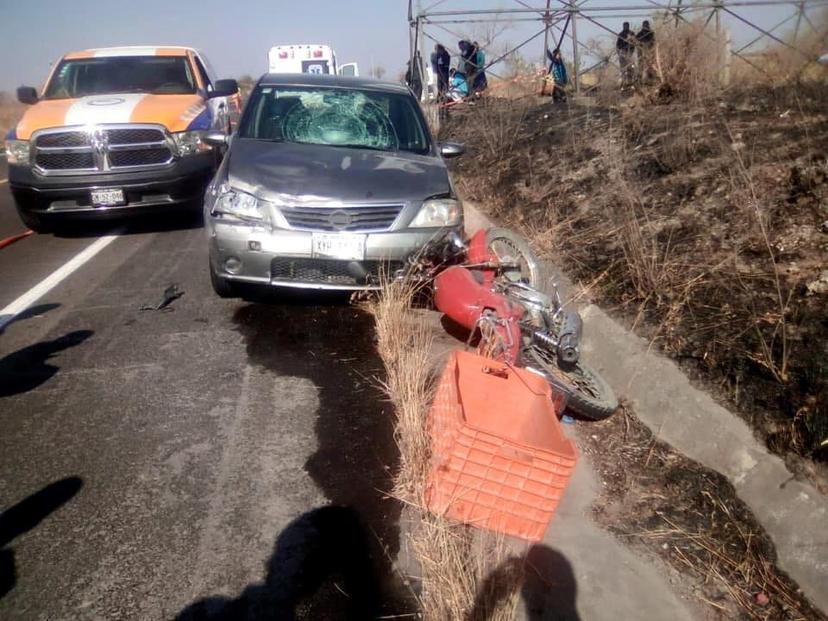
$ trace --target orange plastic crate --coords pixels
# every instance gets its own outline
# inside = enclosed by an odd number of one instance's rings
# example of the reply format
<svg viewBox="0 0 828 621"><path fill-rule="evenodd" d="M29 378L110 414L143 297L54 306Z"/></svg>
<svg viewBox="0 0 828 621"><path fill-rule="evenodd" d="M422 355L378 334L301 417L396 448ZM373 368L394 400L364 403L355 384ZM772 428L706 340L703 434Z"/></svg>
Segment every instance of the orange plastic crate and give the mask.
<svg viewBox="0 0 828 621"><path fill-rule="evenodd" d="M533 541L541 540L571 476L577 458L575 446L562 432L557 414L565 407L565 395L552 389L542 377L468 352L456 351L451 354L441 378L429 416L429 428L432 444L432 463L425 500L430 511L476 526Z"/></svg>

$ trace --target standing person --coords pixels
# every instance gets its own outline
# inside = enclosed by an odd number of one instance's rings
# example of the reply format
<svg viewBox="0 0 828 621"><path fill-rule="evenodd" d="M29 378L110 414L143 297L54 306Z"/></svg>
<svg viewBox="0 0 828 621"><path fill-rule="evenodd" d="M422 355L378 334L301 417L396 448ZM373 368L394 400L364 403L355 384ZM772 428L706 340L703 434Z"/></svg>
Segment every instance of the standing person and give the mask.
<svg viewBox="0 0 828 621"><path fill-rule="evenodd" d="M485 69L486 58L483 50L476 40L473 44L474 48L477 50L475 55L474 62L476 69L472 87L474 92L477 93L486 90L487 86L487 79Z"/></svg>
<svg viewBox="0 0 828 621"><path fill-rule="evenodd" d="M472 44L472 43L467 40L462 40L458 43L461 59L457 70L464 74L467 81L471 82L475 69L474 58L476 54L476 50Z"/></svg>
<svg viewBox="0 0 828 621"><path fill-rule="evenodd" d="M651 29L649 21L644 20L641 29L636 35L637 44L638 62L640 74L640 78L642 82L648 81L652 76L653 49L655 44L655 35L653 30Z"/></svg>
<svg viewBox="0 0 828 621"><path fill-rule="evenodd" d="M616 48L618 55L622 81L622 86L628 86L632 81L632 76L634 60L635 37L630 28L629 22L624 22L622 30L618 35L616 43Z"/></svg>
<svg viewBox="0 0 828 621"><path fill-rule="evenodd" d="M559 47L552 52L548 51L546 53L550 63L548 74L552 79L552 91L553 101L566 101L566 96L565 87L568 82L568 77L566 68Z"/></svg>
<svg viewBox="0 0 828 621"><path fill-rule="evenodd" d="M442 44L437 43L431 57L432 68L437 79L438 95L438 99L442 99L448 91L449 81L450 55Z"/></svg>
<svg viewBox="0 0 828 621"><path fill-rule="evenodd" d="M407 63L407 69L405 75L406 83L414 95L418 100L421 98L423 86L420 68L421 64L421 58L418 52L413 65L410 59Z"/></svg>

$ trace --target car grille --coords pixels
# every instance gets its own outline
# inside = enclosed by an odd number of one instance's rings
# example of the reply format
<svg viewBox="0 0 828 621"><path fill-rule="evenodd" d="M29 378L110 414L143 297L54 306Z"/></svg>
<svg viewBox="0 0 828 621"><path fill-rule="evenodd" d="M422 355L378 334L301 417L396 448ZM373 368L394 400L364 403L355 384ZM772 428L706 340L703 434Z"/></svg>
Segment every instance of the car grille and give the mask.
<svg viewBox="0 0 828 621"><path fill-rule="evenodd" d="M145 168L165 166L172 162L174 157L169 145L165 129L160 126L148 125L126 126L98 125L85 130L71 129L47 130L36 135L33 141L35 166L41 174L66 174L91 171L104 172L137 167Z"/></svg>
<svg viewBox="0 0 828 621"><path fill-rule="evenodd" d="M291 227L295 229L317 231L380 231L389 229L394 223L404 206L400 205L368 205L337 208L296 207L281 208L281 212Z"/></svg>
<svg viewBox="0 0 828 621"><path fill-rule="evenodd" d="M94 158L92 153L68 153L64 154L44 153L37 153L36 162L37 166L46 170L96 170Z"/></svg>
<svg viewBox="0 0 828 621"><path fill-rule="evenodd" d="M385 274L390 275L403 267L403 262L397 261L356 261L352 262L336 260L277 257L271 261L271 279L276 280L283 280L306 283L313 283L344 286L364 286L379 283L380 276ZM359 273L349 269L350 262L360 266L367 274L366 278L359 277Z"/></svg>

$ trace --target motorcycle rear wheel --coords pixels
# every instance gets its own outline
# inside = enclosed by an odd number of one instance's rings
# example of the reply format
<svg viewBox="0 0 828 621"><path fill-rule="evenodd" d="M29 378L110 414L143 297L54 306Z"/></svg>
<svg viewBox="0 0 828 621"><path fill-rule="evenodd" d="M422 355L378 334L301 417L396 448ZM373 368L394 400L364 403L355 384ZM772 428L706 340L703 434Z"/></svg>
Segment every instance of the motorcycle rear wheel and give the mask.
<svg viewBox="0 0 828 621"><path fill-rule="evenodd" d="M508 282L521 282L542 291L546 285L544 272L542 263L531 248L527 240L515 232L505 228L494 227L487 230L486 235L486 247L500 262L516 264L518 266L502 269L498 277Z"/></svg>
<svg viewBox="0 0 828 621"><path fill-rule="evenodd" d="M524 366L544 376L548 382L568 395L567 408L582 417L597 421L605 419L612 415L618 408L618 401L612 389L597 372L579 360L565 369L558 365L557 356L536 346L530 346L523 353Z"/></svg>

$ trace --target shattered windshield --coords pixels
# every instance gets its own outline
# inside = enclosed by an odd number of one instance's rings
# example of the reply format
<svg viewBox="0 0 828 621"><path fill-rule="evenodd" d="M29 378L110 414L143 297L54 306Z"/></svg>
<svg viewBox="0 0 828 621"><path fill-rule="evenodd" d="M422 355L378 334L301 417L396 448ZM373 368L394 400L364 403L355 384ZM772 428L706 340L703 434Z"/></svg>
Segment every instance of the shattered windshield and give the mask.
<svg viewBox="0 0 828 621"><path fill-rule="evenodd" d="M190 94L196 92L195 80L187 58L182 56L124 56L122 57L104 57L63 60L55 72L45 92L44 99L58 99L117 93Z"/></svg>
<svg viewBox="0 0 828 621"><path fill-rule="evenodd" d="M239 132L240 137L274 141L393 151L401 150L422 153L428 152L429 146L424 129L415 108L416 103L408 95L365 90L287 86L283 87L265 86L258 89L249 102L250 109L243 120Z"/></svg>

